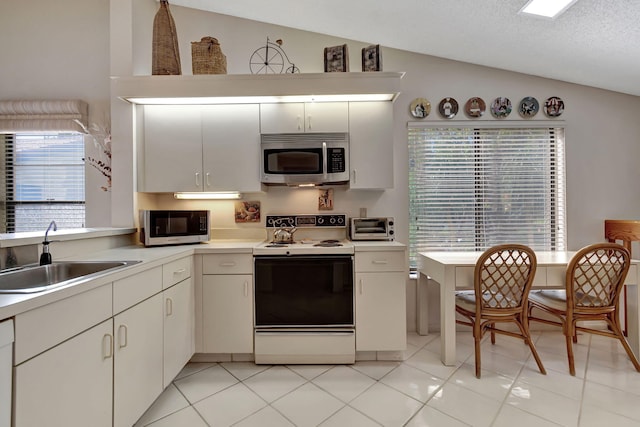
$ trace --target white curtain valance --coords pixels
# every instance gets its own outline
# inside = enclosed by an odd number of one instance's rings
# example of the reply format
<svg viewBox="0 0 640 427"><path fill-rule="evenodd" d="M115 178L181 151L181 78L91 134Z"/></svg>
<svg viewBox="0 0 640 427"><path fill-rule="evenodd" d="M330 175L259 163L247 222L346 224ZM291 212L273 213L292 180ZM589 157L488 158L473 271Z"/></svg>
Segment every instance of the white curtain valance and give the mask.
<svg viewBox="0 0 640 427"><path fill-rule="evenodd" d="M71 131L84 132L88 122L88 104L80 100L43 100L11 101L0 101L0 133L8 133L38 131Z"/></svg>

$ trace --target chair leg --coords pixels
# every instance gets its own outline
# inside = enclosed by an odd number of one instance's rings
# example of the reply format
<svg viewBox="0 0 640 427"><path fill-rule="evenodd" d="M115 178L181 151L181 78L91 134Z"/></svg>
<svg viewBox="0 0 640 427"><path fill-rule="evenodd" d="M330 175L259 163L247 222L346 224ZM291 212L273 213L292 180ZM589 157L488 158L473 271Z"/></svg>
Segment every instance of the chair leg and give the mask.
<svg viewBox="0 0 640 427"><path fill-rule="evenodd" d="M567 323L565 326L565 334L567 350L567 354L569 366L570 374L575 377L575 365L573 349L572 343L575 336L575 329L572 324L571 326Z"/></svg>
<svg viewBox="0 0 640 427"><path fill-rule="evenodd" d="M540 358L538 354L532 339L530 333L528 322L526 318L521 322L516 322L522 333L525 342L529 347L532 354L537 364L540 371L543 375L546 375L546 371Z"/></svg>
<svg viewBox="0 0 640 427"><path fill-rule="evenodd" d="M640 373L640 364L638 360L633 352L624 336L622 331L619 325L609 315L609 327L620 341L627 354L635 368ZM614 311L613 316L616 315Z"/></svg>
<svg viewBox="0 0 640 427"><path fill-rule="evenodd" d="M488 326L491 328L491 334L490 332L491 339L491 343L494 345L496 341L495 332L494 333L493 328L495 328L495 323L493 323Z"/></svg>
<svg viewBox="0 0 640 427"><path fill-rule="evenodd" d="M475 374L478 379L482 378L481 377L481 348L480 346L481 338L480 336L476 336L474 337L475 345Z"/></svg>

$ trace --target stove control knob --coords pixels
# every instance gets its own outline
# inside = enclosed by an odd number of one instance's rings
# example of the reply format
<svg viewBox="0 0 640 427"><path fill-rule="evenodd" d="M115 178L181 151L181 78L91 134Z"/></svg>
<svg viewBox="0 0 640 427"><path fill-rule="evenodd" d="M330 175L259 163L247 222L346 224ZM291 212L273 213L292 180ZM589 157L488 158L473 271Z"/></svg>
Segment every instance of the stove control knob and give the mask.
<svg viewBox="0 0 640 427"><path fill-rule="evenodd" d="M331 217L330 219L330 223L333 224L335 224L336 220L336 219L335 217Z"/></svg>
<svg viewBox="0 0 640 427"><path fill-rule="evenodd" d="M320 216L317 219L317 224L319 225L323 225L325 220L324 221L324 217Z"/></svg>

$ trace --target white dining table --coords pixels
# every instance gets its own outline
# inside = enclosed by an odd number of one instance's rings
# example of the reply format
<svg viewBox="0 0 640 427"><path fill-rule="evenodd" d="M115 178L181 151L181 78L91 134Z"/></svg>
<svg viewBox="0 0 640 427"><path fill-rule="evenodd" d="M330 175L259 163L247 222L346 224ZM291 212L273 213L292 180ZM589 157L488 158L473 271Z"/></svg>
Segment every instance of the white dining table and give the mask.
<svg viewBox="0 0 640 427"><path fill-rule="evenodd" d="M440 324L441 358L444 365L456 365L456 328L455 295L456 289L473 289L474 272L475 264L482 252L421 252L418 257L417 316L417 332L421 335L429 335L429 317L428 313L429 301L428 288L430 283L437 283L440 288ZM575 252L567 251L536 251L537 267L533 284L533 288L564 288L565 284L566 266ZM640 294L638 290L640 265L640 260L633 260L625 281L627 292L627 302L626 313L628 341L636 356L640 356Z"/></svg>

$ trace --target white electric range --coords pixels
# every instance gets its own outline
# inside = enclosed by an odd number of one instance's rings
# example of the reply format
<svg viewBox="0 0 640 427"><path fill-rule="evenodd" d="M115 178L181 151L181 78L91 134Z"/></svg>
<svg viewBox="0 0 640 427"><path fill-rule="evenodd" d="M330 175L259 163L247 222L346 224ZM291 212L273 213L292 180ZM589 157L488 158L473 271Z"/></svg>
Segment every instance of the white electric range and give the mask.
<svg viewBox="0 0 640 427"><path fill-rule="evenodd" d="M284 228L294 230L292 243L273 242L271 238L254 248L254 328L255 362L259 364L282 364L355 363L354 245L346 239L347 216L342 214L316 214L312 215L266 215L266 223L269 233Z"/></svg>

